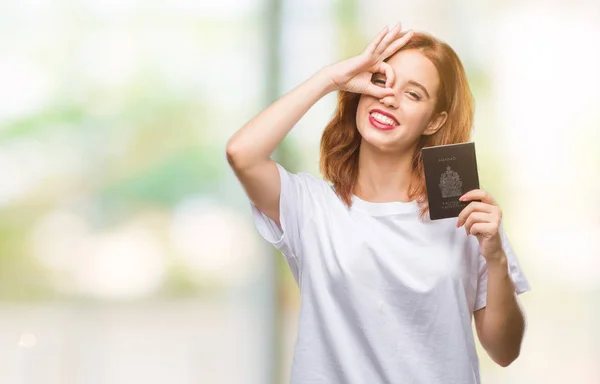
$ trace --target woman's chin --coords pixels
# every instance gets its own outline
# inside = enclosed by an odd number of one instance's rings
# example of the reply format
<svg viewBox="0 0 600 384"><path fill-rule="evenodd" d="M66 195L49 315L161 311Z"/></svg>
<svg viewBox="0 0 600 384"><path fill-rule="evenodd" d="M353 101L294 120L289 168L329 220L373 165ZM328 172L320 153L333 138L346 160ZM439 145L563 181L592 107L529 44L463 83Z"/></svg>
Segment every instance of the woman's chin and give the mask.
<svg viewBox="0 0 600 384"><path fill-rule="evenodd" d="M361 132L363 144L361 145L368 145L368 146L383 152L396 152L401 151L406 148L407 144L406 138L398 134L398 131L393 134L389 134L388 132L380 132L376 130L371 129L366 132Z"/></svg>
<svg viewBox="0 0 600 384"><path fill-rule="evenodd" d="M363 143L371 147L377 148L378 150L385 151L393 151L398 149L401 145L401 141L398 140L398 138L386 137L376 137L376 135L370 135L367 137L363 137Z"/></svg>

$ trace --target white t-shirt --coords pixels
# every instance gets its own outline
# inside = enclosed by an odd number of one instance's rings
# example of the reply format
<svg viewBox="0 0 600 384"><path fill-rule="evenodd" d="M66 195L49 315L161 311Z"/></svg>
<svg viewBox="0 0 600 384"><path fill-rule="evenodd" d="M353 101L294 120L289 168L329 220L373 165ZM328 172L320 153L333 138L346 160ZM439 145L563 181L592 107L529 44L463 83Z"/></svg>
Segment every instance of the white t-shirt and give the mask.
<svg viewBox="0 0 600 384"><path fill-rule="evenodd" d="M479 365L471 322L472 312L486 306L487 268L476 237L466 235L464 227L456 228L456 218L431 221L427 216L424 222L418 218L419 208L416 202L371 203L353 196L351 209L347 208L327 182L307 173L292 174L278 164L281 181L280 216L281 228L252 205L254 222L260 235L282 252L300 288L301 301L297 336L291 374L291 384L341 384L388 383L459 384L480 383ZM503 246L508 259L509 271L518 294L529 290L529 284L522 272L504 232L501 227Z"/></svg>

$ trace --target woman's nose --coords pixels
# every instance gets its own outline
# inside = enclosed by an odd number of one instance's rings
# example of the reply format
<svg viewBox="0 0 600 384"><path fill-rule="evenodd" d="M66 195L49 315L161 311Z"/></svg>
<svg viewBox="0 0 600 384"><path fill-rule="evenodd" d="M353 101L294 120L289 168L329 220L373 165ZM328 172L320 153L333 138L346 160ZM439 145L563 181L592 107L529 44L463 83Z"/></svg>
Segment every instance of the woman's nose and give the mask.
<svg viewBox="0 0 600 384"><path fill-rule="evenodd" d="M384 105L391 108L398 108L398 103L396 97L392 95L388 95L378 101Z"/></svg>

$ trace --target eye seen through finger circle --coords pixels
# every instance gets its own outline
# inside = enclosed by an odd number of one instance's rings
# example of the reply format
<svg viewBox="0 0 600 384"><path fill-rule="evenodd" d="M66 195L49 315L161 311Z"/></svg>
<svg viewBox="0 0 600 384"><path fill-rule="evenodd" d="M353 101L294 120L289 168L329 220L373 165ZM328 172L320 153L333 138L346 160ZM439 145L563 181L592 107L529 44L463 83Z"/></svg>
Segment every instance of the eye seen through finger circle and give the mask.
<svg viewBox="0 0 600 384"><path fill-rule="evenodd" d="M371 79L372 83L382 87L386 86L387 79L385 75L381 74L374 74ZM423 98L420 94L416 92L411 90L407 90L405 93L411 100L416 101L421 101Z"/></svg>
<svg viewBox="0 0 600 384"><path fill-rule="evenodd" d="M379 85L385 87L387 79L385 75L379 74L374 74L372 77L371 82L374 84Z"/></svg>

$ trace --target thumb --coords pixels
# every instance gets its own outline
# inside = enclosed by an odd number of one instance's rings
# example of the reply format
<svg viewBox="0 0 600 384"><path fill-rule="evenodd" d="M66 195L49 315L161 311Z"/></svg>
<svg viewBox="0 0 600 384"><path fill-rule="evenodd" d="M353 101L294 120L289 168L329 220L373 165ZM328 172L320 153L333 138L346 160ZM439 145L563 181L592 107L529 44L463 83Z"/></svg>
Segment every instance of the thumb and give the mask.
<svg viewBox="0 0 600 384"><path fill-rule="evenodd" d="M391 88L379 86L371 83L369 83L363 93L367 94L376 98L381 99L387 96L390 96L394 94L394 90Z"/></svg>

